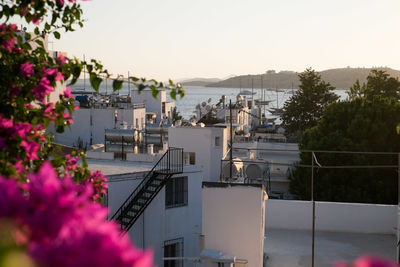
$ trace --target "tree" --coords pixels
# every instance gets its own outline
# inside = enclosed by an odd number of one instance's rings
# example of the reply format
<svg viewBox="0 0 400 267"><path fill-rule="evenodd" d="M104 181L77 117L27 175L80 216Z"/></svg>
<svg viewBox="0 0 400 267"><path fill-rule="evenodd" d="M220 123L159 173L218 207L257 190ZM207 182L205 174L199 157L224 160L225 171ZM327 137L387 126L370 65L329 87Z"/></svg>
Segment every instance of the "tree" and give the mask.
<svg viewBox="0 0 400 267"><path fill-rule="evenodd" d="M394 98L386 98L376 95L373 99L357 98L351 101L340 102L332 104L326 108L321 119L316 126L305 131L299 144L300 150L356 151L373 152L396 152L400 151L400 137L396 132L396 126L400 121L400 103ZM379 203L392 204L397 203L397 173L395 169L318 169L315 173L315 199L323 201L334 201ZM398 165L397 155L351 154L316 153L318 161L322 166L359 165L365 166L380 165ZM290 191L302 199L310 199L311 170L307 168L297 168L290 178ZM311 152L302 152L300 156L300 164L311 165Z"/></svg>
<svg viewBox="0 0 400 267"><path fill-rule="evenodd" d="M175 106L172 111L172 122L175 123L177 121L182 119L182 117L177 110L177 107Z"/></svg>
<svg viewBox="0 0 400 267"><path fill-rule="evenodd" d="M338 100L338 96L332 92L335 88L328 83L322 81L321 77L318 73L311 69L307 69L307 70L299 74L300 84L299 88L295 94L284 104L282 119L283 123L282 124L285 130L285 134L288 138L293 137L298 140L305 130L315 126L320 118L325 107Z"/></svg>
<svg viewBox="0 0 400 267"><path fill-rule="evenodd" d="M383 97L400 99L400 82L398 78L390 77L385 71L379 70L371 70L370 74L367 77L367 82L361 86L358 79L355 83L350 89L348 94L350 100L357 98L366 98L371 100L375 96L379 95Z"/></svg>

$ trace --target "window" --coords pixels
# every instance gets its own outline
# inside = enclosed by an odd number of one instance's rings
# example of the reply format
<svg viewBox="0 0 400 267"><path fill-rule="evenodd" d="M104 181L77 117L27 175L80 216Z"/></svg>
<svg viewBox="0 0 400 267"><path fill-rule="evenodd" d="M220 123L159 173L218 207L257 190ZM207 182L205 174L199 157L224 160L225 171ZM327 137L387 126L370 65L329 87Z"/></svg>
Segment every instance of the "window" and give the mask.
<svg viewBox="0 0 400 267"><path fill-rule="evenodd" d="M184 253L183 246L183 238L177 238L179 239L169 240L164 242L164 258L183 257L183 251ZM183 260L164 260L164 267L183 267Z"/></svg>
<svg viewBox="0 0 400 267"><path fill-rule="evenodd" d="M166 183L165 196L165 207L168 208L183 206L187 205L188 199L188 177L186 176L184 177L179 177L168 179L170 180Z"/></svg>
<svg viewBox="0 0 400 267"><path fill-rule="evenodd" d="M220 136L216 136L215 139L215 146L220 146Z"/></svg>
<svg viewBox="0 0 400 267"><path fill-rule="evenodd" d="M184 164L187 165L195 165L195 152L184 152Z"/></svg>
<svg viewBox="0 0 400 267"><path fill-rule="evenodd" d="M165 114L165 110L166 110L165 106L165 102L162 102L162 113Z"/></svg>
<svg viewBox="0 0 400 267"><path fill-rule="evenodd" d="M140 119L136 118L136 127L138 130L139 126L139 120Z"/></svg>
<svg viewBox="0 0 400 267"><path fill-rule="evenodd" d="M142 116L141 121L141 126L143 129L145 125L144 124L144 118Z"/></svg>

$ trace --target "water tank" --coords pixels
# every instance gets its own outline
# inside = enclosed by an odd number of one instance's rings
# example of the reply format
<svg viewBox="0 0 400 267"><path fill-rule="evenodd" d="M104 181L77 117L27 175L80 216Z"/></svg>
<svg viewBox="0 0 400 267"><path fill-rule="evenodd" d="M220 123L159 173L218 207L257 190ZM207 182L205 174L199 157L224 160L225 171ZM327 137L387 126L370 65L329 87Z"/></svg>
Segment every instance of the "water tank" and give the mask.
<svg viewBox="0 0 400 267"><path fill-rule="evenodd" d="M124 141L125 142L131 142L129 143L137 142L138 134L136 130L132 129L106 129L105 132L105 137L106 141L118 142L122 142L122 138Z"/></svg>
<svg viewBox="0 0 400 267"><path fill-rule="evenodd" d="M232 167L232 177L235 178L240 177L242 172L243 166L243 162L238 158L233 158ZM221 173L223 178L229 178L230 176L230 162L228 161L224 161L222 165L222 168Z"/></svg>
<svg viewBox="0 0 400 267"><path fill-rule="evenodd" d="M270 169L268 165L264 163L252 163L248 165L247 165L245 173L246 173L246 177L251 179L262 178L266 177L269 175Z"/></svg>
<svg viewBox="0 0 400 267"><path fill-rule="evenodd" d="M166 127L158 127L146 126L146 133L151 134L167 134L168 132L168 128Z"/></svg>

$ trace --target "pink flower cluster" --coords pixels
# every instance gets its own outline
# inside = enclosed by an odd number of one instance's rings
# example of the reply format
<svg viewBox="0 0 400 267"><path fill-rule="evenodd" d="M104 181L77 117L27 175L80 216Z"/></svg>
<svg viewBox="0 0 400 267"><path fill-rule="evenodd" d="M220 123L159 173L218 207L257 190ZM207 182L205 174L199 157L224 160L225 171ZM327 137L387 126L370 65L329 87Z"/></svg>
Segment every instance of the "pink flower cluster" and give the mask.
<svg viewBox="0 0 400 267"><path fill-rule="evenodd" d="M2 47L9 52L12 52L13 48L17 41L14 35L14 33L18 31L18 26L17 28L16 24L8 24L10 25L5 24L1 24L0 27L0 42Z"/></svg>
<svg viewBox="0 0 400 267"><path fill-rule="evenodd" d="M16 140L16 138L21 138L21 148L23 148L26 154L28 160L39 160L37 153L40 147L37 141L45 141L45 137L41 134L42 126L40 125L33 127L30 123L22 122L14 122L12 119L6 118L0 115L0 133L2 136L0 140L0 150L6 149L8 145L7 137L11 139L8 140Z"/></svg>
<svg viewBox="0 0 400 267"><path fill-rule="evenodd" d="M341 262L335 264L335 267L399 267L400 265L396 264L396 263L389 260L378 257L372 256L363 256L354 261L352 264L348 264Z"/></svg>
<svg viewBox="0 0 400 267"><path fill-rule="evenodd" d="M107 191L108 185L105 183L107 182L107 178L100 172L98 171L94 171L96 172L91 172L91 174L89 180L89 184L91 184L93 188L93 194L92 198L95 202L96 201L101 197L101 194L106 194L106 189Z"/></svg>
<svg viewBox="0 0 400 267"><path fill-rule="evenodd" d="M28 174L30 182L24 185L23 191L14 180L6 179L0 176L0 220L11 220L17 227L20 238L19 243L23 242L27 249L28 253L39 266L56 266L60 267L75 266L79 267L90 266L104 267L113 266L124 266L145 267L152 266L152 252L143 252L132 247L127 236L121 235L116 224L110 221L106 221L107 209L90 200L92 193L92 187L82 184L77 186L70 177L58 178L50 163L45 162L37 174Z"/></svg>
<svg viewBox="0 0 400 267"><path fill-rule="evenodd" d="M30 77L34 72L33 65L34 67L34 65L28 62L24 62L26 63L21 64L20 69L21 74L25 77Z"/></svg>

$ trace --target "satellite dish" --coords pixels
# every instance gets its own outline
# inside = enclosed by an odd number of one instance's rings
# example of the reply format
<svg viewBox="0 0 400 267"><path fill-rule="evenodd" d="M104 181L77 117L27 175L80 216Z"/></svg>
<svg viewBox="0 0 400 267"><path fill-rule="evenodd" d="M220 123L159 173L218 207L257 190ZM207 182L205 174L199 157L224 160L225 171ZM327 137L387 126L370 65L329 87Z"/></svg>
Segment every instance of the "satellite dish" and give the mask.
<svg viewBox="0 0 400 267"><path fill-rule="evenodd" d="M210 103L212 99L210 97L207 102Z"/></svg>

